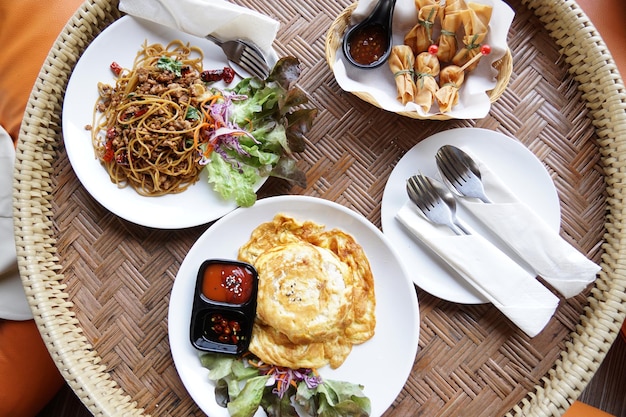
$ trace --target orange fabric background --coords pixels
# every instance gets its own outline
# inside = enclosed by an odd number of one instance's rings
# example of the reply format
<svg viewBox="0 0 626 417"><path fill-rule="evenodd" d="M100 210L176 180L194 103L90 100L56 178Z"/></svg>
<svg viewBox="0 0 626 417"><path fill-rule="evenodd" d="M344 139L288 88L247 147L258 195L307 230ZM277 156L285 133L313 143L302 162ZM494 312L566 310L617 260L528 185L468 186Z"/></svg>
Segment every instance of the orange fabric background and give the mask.
<svg viewBox="0 0 626 417"><path fill-rule="evenodd" d="M52 45L70 17L83 1L81 0L0 0L0 69L0 123L12 137L16 140L26 104L34 83Z"/></svg>
<svg viewBox="0 0 626 417"><path fill-rule="evenodd" d="M607 413L596 408L583 403L579 401L575 401L568 409L563 415L563 417L616 417L611 414Z"/></svg>
<svg viewBox="0 0 626 417"><path fill-rule="evenodd" d="M49 355L33 320L25 321L0 321L0 416L29 417L36 415L56 393L63 384L63 380Z"/></svg>

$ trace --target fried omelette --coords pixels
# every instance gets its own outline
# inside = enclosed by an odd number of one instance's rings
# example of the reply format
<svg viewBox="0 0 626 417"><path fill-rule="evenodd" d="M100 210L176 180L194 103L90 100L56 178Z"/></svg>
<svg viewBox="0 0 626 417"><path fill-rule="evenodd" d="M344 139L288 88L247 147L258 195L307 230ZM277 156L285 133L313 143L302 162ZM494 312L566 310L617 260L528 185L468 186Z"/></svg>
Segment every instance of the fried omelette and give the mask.
<svg viewBox="0 0 626 417"><path fill-rule="evenodd" d="M257 300L257 314L249 350L266 363L293 368L318 368L328 364L333 368L339 367L349 355L353 345L363 343L373 336L376 322L374 284L369 262L362 248L352 236L338 229L326 230L325 226L309 221L300 222L286 215L277 214L272 221L261 224L252 233L249 241L240 248L238 258L255 266L259 276Z"/></svg>

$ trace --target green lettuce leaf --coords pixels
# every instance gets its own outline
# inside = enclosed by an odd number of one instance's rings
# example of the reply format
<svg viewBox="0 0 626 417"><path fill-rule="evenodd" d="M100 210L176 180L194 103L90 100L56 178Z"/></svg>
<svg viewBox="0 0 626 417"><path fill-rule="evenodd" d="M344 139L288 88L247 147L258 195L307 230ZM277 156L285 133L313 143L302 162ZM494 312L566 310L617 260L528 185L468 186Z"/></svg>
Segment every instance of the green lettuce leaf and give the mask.
<svg viewBox="0 0 626 417"><path fill-rule="evenodd" d="M258 170L251 166L243 164L237 169L230 163L224 160L217 152L213 152L210 157L210 161L207 165L208 175L208 180L213 186L215 190L226 200L234 200L240 207L250 207L256 202L256 194L254 190L254 186L260 179Z"/></svg>
<svg viewBox="0 0 626 417"><path fill-rule="evenodd" d="M261 403L266 384L270 377L266 375L247 379L244 387L236 398L228 403L227 407L231 417L251 417L255 414Z"/></svg>
<svg viewBox="0 0 626 417"><path fill-rule="evenodd" d="M220 146L219 152L213 151L208 162L208 181L225 200L235 200L239 206L248 207L254 204L256 197L253 188L261 178L269 175L284 179L302 187L306 187L306 175L298 167L293 154L305 151L306 143L305 136L310 129L318 110L297 108L308 103L308 96L294 84L300 74L299 59L292 57L287 57L279 60L266 80L255 77L243 79L229 91L235 94L229 108L229 121L234 125L233 129L244 129L250 135L240 135L237 139L240 150L229 149L227 144Z"/></svg>
<svg viewBox="0 0 626 417"><path fill-rule="evenodd" d="M236 360L235 358L224 355L215 355L205 354L200 357L200 359L202 366L209 369L209 379L216 380L224 378L232 373L232 367Z"/></svg>
<svg viewBox="0 0 626 417"><path fill-rule="evenodd" d="M217 403L228 409L230 416L235 417L252 417L260 406L269 417L296 417L300 415L306 415L324 417L368 417L372 409L370 401L363 393L363 386L343 381L324 380L319 382L314 388L310 388L304 380L297 383L297 388L290 386L282 398L274 392L274 386L269 375L265 375L255 366L249 365L246 359L236 358L228 356L211 353L201 356L201 362L203 366L210 367L209 378L216 382L215 393Z"/></svg>

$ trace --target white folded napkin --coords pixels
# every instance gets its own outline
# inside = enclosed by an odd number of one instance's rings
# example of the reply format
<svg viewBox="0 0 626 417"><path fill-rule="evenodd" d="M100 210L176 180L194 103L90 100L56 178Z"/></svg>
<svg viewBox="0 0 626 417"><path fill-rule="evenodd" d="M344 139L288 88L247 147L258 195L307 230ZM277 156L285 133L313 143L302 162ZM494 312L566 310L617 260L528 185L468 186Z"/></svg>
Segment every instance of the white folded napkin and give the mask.
<svg viewBox="0 0 626 417"><path fill-rule="evenodd" d="M479 234L458 236L445 226L435 225L426 219L413 203L406 202L395 217L416 237L433 250L436 254L530 337L536 336L546 325L553 315L560 300L530 274L495 246Z"/></svg>
<svg viewBox="0 0 626 417"><path fill-rule="evenodd" d="M0 125L0 319L17 320L23 320L32 319L32 313L24 291L18 268L13 226L13 207L12 202L13 180L13 171L15 152L12 140L6 131Z"/></svg>
<svg viewBox="0 0 626 417"><path fill-rule="evenodd" d="M130 15L148 20L197 36L202 37L211 34L222 40L244 39L253 42L267 55L272 49L272 44L276 36L279 26L279 22L258 12L221 0L120 0L119 5L120 10Z"/></svg>
<svg viewBox="0 0 626 417"><path fill-rule="evenodd" d="M584 290L586 286L595 280L597 274L601 268L582 254L566 241L527 205L519 200L511 190L483 163L473 155L470 156L478 163L486 193L493 204L487 204L473 198L461 197L457 200L495 235L518 255L540 276L566 298L572 297Z"/></svg>

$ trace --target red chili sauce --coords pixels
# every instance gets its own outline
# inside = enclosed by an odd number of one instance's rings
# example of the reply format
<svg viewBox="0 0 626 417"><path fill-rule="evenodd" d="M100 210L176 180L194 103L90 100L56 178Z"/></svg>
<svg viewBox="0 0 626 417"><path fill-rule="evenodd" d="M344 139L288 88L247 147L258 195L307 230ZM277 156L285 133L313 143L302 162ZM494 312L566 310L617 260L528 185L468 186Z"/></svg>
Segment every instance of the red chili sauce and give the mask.
<svg viewBox="0 0 626 417"><path fill-rule="evenodd" d="M383 55L387 49L387 37L384 28L380 25L369 25L357 30L351 35L348 44L349 48L349 52L354 61L363 65L369 65L379 60Z"/></svg>
<svg viewBox="0 0 626 417"><path fill-rule="evenodd" d="M249 300L253 290L253 274L243 266L218 263L212 263L207 265L203 276L202 289L203 295L213 301L237 304L242 304Z"/></svg>

